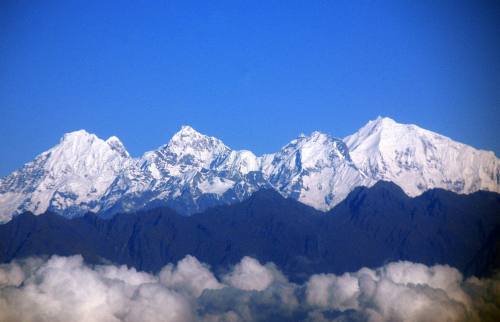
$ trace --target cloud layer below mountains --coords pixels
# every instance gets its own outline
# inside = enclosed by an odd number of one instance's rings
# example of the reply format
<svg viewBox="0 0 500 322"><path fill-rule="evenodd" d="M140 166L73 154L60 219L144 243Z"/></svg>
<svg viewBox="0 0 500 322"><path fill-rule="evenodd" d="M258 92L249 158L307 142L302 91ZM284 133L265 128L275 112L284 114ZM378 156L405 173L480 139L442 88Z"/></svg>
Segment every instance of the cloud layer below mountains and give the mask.
<svg viewBox="0 0 500 322"><path fill-rule="evenodd" d="M290 283L273 263L262 264L250 257L245 257L226 274L216 277L207 266L191 256L186 257L175 265L169 264L156 275L136 271L132 268L111 265L91 266L85 264L81 256L62 257L54 256L47 259L31 258L0 265L0 321L90 321L95 322L110 321L291 321L459 321L500 320L500 278L484 279L470 278L465 280L457 270L448 266L429 266L408 262L394 262L374 270L365 268L353 273L346 273L342 275L324 274L313 275L307 282L301 285Z"/></svg>

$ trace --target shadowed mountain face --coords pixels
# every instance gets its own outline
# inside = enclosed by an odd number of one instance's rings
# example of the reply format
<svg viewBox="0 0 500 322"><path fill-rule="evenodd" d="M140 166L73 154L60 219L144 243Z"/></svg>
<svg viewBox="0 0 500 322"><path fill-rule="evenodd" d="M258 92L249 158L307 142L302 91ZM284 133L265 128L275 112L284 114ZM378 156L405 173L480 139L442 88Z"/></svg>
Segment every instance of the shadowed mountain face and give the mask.
<svg viewBox="0 0 500 322"><path fill-rule="evenodd" d="M157 271L166 263L178 261L189 253L220 271L237 262L244 256L252 256L263 262L272 261L294 280L302 280L313 273L354 271L364 266L375 267L390 261L403 259L428 264L449 264L468 274L482 275L498 267L500 216L500 194L480 191L469 195L459 195L439 189L428 191L416 198L409 198L396 184L380 182L370 188L356 188L347 198L328 213L323 213L291 199L285 199L274 190L261 190L245 201L229 206L219 206L189 217L182 216L167 208L152 209L132 214L121 214L106 221L90 214L80 218L70 219L49 213L39 216L28 214L19 215L10 222L0 226L0 262L6 262L16 258L34 255L62 255L81 254L90 262L110 261L135 267L142 270Z"/></svg>

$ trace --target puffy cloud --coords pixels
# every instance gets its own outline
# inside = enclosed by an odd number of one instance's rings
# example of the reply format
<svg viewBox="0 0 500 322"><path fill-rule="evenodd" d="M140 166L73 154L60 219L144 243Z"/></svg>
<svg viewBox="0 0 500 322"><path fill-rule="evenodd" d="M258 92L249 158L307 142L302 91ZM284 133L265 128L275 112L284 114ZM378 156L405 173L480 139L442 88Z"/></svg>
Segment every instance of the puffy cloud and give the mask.
<svg viewBox="0 0 500 322"><path fill-rule="evenodd" d="M470 297L472 301L472 306L481 321L500 321L500 271L496 275L491 278L479 279L475 277L469 278L464 285L464 289Z"/></svg>
<svg viewBox="0 0 500 322"><path fill-rule="evenodd" d="M438 265L430 267L420 264L408 262L395 262L375 270L364 268L355 273L348 273L338 276L331 274L322 274L312 276L307 283L306 300L310 305L324 309L342 311L350 309L355 311L367 321L385 321L389 320L404 321L457 321L467 316L471 319L475 318L471 305L471 298L463 291L463 277L459 271L448 266Z"/></svg>
<svg viewBox="0 0 500 322"><path fill-rule="evenodd" d="M347 273L340 276L338 276L331 274L325 274L313 275L308 282L306 293L306 299L308 303L314 306L336 309L342 311L349 309L358 309L358 297L360 293L360 287L358 278Z"/></svg>
<svg viewBox="0 0 500 322"><path fill-rule="evenodd" d="M197 297L206 289L219 289L223 287L211 272L207 266L199 262L195 257L189 255L177 263L179 264L175 267L171 264L167 265L160 271L159 277L162 284L175 289L181 292L186 292L190 295Z"/></svg>
<svg viewBox="0 0 500 322"><path fill-rule="evenodd" d="M190 255L175 264L166 265L158 274L143 273L129 267L110 265L92 266L85 264L81 256L62 257L54 256L50 258L31 258L0 265L0 321L180 321L320 321L459 321L500 320L500 278L483 279L471 278L464 280L460 272L448 266L428 266L407 262L390 263L378 269L364 268L358 271L340 275L328 274L312 275L304 285L291 284L273 263L262 264L250 257L245 257L227 273L217 278L207 266Z"/></svg>
<svg viewBox="0 0 500 322"><path fill-rule="evenodd" d="M81 256L64 257L54 256L33 270L37 260L28 260L21 269L25 273L23 283L18 283L19 275L11 274L8 280L2 281L0 288L0 321L158 321L159 315L163 321L192 321L191 306L184 297L161 284L156 276L123 267L103 266L93 268L85 265ZM13 263L8 265L4 265L0 268L1 274L22 263Z"/></svg>
<svg viewBox="0 0 500 322"><path fill-rule="evenodd" d="M244 257L239 264L236 264L232 272L225 276L224 280L230 285L241 290L252 290L261 291L265 289L275 281L286 282L285 278L277 269L274 264L270 263L266 264L265 266L260 264L257 260L250 257Z"/></svg>

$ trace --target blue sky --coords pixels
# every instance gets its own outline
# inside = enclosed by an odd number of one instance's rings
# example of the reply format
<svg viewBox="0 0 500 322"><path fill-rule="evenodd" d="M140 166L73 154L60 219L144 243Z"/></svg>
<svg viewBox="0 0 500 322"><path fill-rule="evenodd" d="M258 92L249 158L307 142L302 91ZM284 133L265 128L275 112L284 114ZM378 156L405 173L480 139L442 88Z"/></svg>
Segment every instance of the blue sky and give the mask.
<svg viewBox="0 0 500 322"><path fill-rule="evenodd" d="M58 142L63 133L83 128L103 138L117 134L134 157L162 145L185 123L200 131L221 138L229 147L250 149L259 154L275 151L299 134L320 130L342 138L378 115L389 116L400 122L417 124L477 147L495 151L499 156L500 100L500 7L495 1L399 1L262 1L38 1L22 2L5 0L0 5L0 175L5 175Z"/></svg>

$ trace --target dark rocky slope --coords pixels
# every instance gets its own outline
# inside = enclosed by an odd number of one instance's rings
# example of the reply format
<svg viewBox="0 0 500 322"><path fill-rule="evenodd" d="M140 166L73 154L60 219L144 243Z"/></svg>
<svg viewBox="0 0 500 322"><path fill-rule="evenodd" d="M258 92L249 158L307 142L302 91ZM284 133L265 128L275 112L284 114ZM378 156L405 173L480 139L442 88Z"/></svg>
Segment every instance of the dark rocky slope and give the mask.
<svg viewBox="0 0 500 322"><path fill-rule="evenodd" d="M341 203L328 213L322 213L291 199L286 199L273 190L262 190L243 202L228 206L219 206L189 217L182 216L167 208L158 208L130 214L121 214L107 220L98 218L92 214L73 219L66 219L58 215L48 213L40 216L34 216L28 213L18 216L8 223L0 226L0 262L6 262L16 258L34 255L61 255L82 254L88 262L97 263L108 261L133 266L141 270L156 271L167 263L176 261L190 254L222 271L246 255L254 257L263 262L271 261L295 280L301 280L313 273L354 271L364 266L375 267L389 261L406 260L428 264L447 264L456 267L466 274L485 275L498 267L500 216L500 194L479 191L469 195L460 195L440 189L431 190L416 198L409 198L395 183L381 182L370 188L357 188Z"/></svg>

